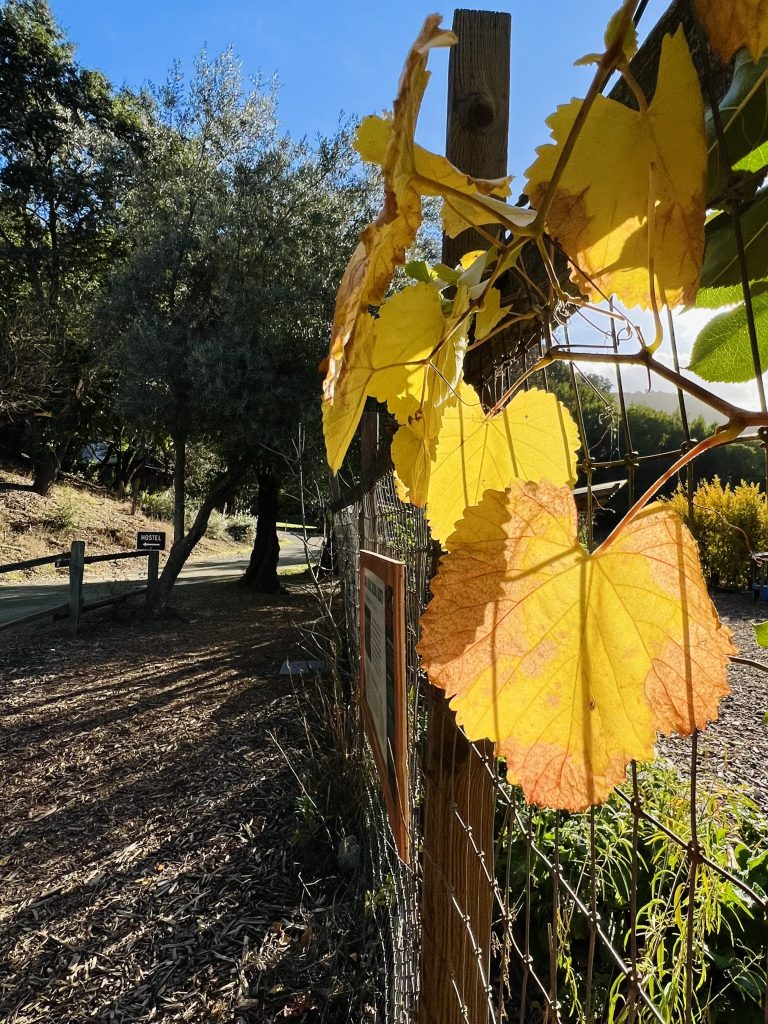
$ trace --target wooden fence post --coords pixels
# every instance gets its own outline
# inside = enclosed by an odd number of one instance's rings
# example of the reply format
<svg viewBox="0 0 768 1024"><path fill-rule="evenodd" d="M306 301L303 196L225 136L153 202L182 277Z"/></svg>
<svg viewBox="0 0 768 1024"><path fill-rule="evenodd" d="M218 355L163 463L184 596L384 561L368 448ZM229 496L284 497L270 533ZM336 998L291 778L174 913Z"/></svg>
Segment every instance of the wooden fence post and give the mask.
<svg viewBox="0 0 768 1024"><path fill-rule="evenodd" d="M159 550L152 550L148 552L147 561L147 586L146 599L148 608L151 604L153 593L158 581L159 571Z"/></svg>
<svg viewBox="0 0 768 1024"><path fill-rule="evenodd" d="M83 599L82 595L83 585L85 546L85 541L72 541L69 565L69 610L68 619L70 632L76 633L78 629Z"/></svg>
<svg viewBox="0 0 768 1024"><path fill-rule="evenodd" d="M373 400L369 400L363 412L360 427L361 459L361 479L366 482L361 502L360 543L362 547L378 550L378 528L377 499L374 482L379 460L379 412Z"/></svg>
<svg viewBox="0 0 768 1024"><path fill-rule="evenodd" d="M459 728L441 691L430 687L426 767L422 915L422 943L419 1024L487 1024L489 1016L490 952L493 893L489 878L494 872L493 842L495 791L487 766L493 767L493 747L491 743L469 744ZM510 15L457 9L452 24L460 42L450 52L446 156L463 171L479 177L494 178L507 174L507 159L511 24ZM488 245L470 231L453 240L444 238L443 260L454 266L465 252Z"/></svg>

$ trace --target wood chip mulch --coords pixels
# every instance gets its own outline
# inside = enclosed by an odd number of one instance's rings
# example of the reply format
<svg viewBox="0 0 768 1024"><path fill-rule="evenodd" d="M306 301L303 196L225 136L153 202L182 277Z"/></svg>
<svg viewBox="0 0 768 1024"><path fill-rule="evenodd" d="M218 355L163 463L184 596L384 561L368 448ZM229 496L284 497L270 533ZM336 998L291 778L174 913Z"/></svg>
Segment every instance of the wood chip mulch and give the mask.
<svg viewBox="0 0 768 1024"><path fill-rule="evenodd" d="M303 781L321 773L309 770L301 701L278 666L296 644L295 621L306 621L314 612L308 593L294 583L281 599L256 599L233 584L205 584L187 589L188 620L148 624L94 619L78 640L59 629L6 638L0 657L0 779L0 1019L10 1024L104 1022L191 1022L375 1021L363 945L356 940L354 882L337 867L327 821L317 817Z"/></svg>

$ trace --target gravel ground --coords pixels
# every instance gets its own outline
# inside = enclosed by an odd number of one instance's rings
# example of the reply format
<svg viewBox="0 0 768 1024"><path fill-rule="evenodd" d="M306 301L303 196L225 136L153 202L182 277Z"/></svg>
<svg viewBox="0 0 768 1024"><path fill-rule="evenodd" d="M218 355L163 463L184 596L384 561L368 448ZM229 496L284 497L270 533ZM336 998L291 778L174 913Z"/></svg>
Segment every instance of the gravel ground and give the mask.
<svg viewBox="0 0 768 1024"><path fill-rule="evenodd" d="M768 814L768 724L763 720L768 708L768 673L751 666L732 664L729 671L731 695L724 699L719 719L701 733L698 741L699 755L699 768L704 786L707 776L715 776L730 784L744 785L764 811ZM753 659L768 666L768 651L760 648L754 639L753 624L768 619L768 603L754 603L750 594L714 594L713 599L722 620L733 632L734 643L742 657ZM664 738L659 745L660 750L686 772L690 770L691 740L679 738Z"/></svg>

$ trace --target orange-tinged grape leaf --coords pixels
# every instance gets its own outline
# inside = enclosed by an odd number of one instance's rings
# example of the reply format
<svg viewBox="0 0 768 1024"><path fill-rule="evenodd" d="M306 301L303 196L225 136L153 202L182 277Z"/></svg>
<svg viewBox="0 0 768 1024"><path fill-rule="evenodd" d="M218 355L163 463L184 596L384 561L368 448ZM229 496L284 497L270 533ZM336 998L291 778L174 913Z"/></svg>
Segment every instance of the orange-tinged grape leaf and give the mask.
<svg viewBox="0 0 768 1024"><path fill-rule="evenodd" d="M354 345L358 320L368 314L368 306L382 303L396 266L404 262L406 249L413 243L421 220L421 198L413 182L414 168L414 136L417 117L429 76L426 67L429 52L432 48L452 45L457 40L453 33L440 27L441 15L429 15L406 58L394 104L389 144L384 155L382 167L385 187L384 206L376 220L365 229L339 285L323 389L324 401L333 402L347 346Z"/></svg>
<svg viewBox="0 0 768 1024"><path fill-rule="evenodd" d="M728 3L721 0L696 0L696 9L714 50L728 63L736 51L743 47L747 48L753 60L758 60L768 48L768 3L764 0L732 0Z"/></svg>
<svg viewBox="0 0 768 1024"><path fill-rule="evenodd" d="M556 189L546 227L580 268L571 272L578 287L594 302L615 293L626 306L653 307L649 264L649 208L652 212L653 266L657 301L671 306L693 302L698 287L704 248L705 193L707 154L700 86L681 27L673 36L664 36L655 95L646 112L635 111L600 95L588 115ZM581 107L580 99L560 107L548 120L554 142L537 149L537 161L527 170L529 196L534 207L541 206L561 151Z"/></svg>
<svg viewBox="0 0 768 1024"><path fill-rule="evenodd" d="M503 489L514 479L539 480L545 477L560 485L576 483L576 453L579 447L577 427L567 409L551 394L535 389L519 393L501 411L488 418L474 389L463 381L458 387L458 401L445 407L435 456L431 463L426 492L426 514L433 537L449 548L454 526L468 507L477 504L488 488ZM410 478L396 461L397 472L404 480Z"/></svg>
<svg viewBox="0 0 768 1024"><path fill-rule="evenodd" d="M656 732L688 734L717 717L719 700L729 692L726 669L733 648L728 629L720 624L703 579L695 543L676 513L663 504L647 508L608 546L590 555L579 545L577 511L570 490L545 482L515 482L505 491L489 490L458 524L431 588L435 596L422 617L422 638L418 648L431 682L444 690L469 738L496 740L498 756L506 758L508 779L522 787L527 801L574 812L604 801L623 778L629 760L652 758Z"/></svg>

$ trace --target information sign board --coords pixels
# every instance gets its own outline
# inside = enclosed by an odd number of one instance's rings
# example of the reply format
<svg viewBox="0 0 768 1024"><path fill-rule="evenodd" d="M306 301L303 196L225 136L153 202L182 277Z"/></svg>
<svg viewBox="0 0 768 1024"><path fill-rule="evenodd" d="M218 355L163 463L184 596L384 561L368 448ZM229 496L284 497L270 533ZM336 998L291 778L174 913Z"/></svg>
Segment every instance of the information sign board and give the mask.
<svg viewBox="0 0 768 1024"><path fill-rule="evenodd" d="M404 564L369 551L360 551L360 688L363 722L376 764L389 817L399 856L406 864L409 860L408 830L409 825L407 746L407 714L405 672L405 629Z"/></svg>

